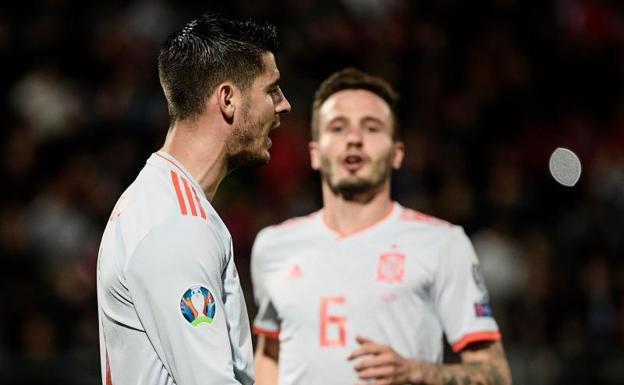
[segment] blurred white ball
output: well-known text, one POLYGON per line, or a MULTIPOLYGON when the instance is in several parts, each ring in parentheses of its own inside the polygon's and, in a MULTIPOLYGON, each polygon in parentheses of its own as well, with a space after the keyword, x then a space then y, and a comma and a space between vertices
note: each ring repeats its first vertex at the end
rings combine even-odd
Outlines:
POLYGON ((569 187, 574 186, 578 181, 580 177, 582 168, 580 160, 575 153, 568 149, 559 147, 552 154, 549 161, 549 169, 552 176, 556 181, 562 185, 569 187))

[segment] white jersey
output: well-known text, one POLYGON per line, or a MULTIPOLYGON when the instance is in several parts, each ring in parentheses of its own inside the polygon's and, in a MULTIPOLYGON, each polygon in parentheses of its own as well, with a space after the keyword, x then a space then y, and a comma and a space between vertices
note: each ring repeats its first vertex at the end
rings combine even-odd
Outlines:
POLYGON ((458 352, 471 342, 500 339, 500 335, 488 303, 487 291, 478 270, 478 262, 472 246, 462 228, 403 207, 394 202, 391 210, 383 220, 367 228, 348 235, 341 235, 326 227, 322 211, 261 230, 257 237, 252 252, 252 275, 255 297, 259 310, 254 323, 254 332, 279 339, 279 384, 348 384, 358 382, 353 362, 348 362, 347 357, 358 346, 355 337, 361 335, 374 341, 392 346, 397 353, 405 357, 439 363, 442 359, 444 334, 454 350, 458 352))
POLYGON ((198 184, 184 167, 171 156, 161 151, 151 156, 137 178, 119 199, 105 230, 99 251, 97 288, 100 329, 100 347, 103 383, 107 385, 135 385, 254 384, 253 357, 248 316, 233 257, 231 237, 226 227, 212 207, 198 184))

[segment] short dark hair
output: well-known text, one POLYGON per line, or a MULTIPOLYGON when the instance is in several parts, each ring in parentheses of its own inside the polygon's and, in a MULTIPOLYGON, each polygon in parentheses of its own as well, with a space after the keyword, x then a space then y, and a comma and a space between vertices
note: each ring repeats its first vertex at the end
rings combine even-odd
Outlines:
POLYGON ((311 133, 313 140, 318 140, 319 136, 318 117, 318 113, 323 103, 334 94, 343 90, 367 90, 381 97, 390 107, 394 124, 393 137, 395 140, 399 138, 399 128, 396 117, 396 108, 398 103, 399 95, 388 82, 381 78, 374 76, 352 67, 349 67, 334 73, 322 82, 315 94, 312 106, 311 133))
POLYGON ((246 21, 230 20, 211 14, 203 14, 198 18, 189 22, 181 29, 170 35, 160 49, 158 59, 158 68, 160 81, 167 100, 169 113, 172 122, 196 116, 203 112, 205 100, 221 82, 229 80, 245 91, 264 70, 262 56, 264 52, 275 52, 278 44, 275 26, 268 24, 258 24, 250 20, 246 21))

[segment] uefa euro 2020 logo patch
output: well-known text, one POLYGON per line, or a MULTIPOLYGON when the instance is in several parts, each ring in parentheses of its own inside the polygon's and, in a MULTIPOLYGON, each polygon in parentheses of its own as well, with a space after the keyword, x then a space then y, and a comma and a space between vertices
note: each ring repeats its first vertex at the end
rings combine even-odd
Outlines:
POLYGON ((180 303, 180 309, 183 316, 193 327, 205 322, 211 324, 215 316, 216 306, 213 295, 206 287, 199 285, 195 285, 186 290, 182 297, 180 303))

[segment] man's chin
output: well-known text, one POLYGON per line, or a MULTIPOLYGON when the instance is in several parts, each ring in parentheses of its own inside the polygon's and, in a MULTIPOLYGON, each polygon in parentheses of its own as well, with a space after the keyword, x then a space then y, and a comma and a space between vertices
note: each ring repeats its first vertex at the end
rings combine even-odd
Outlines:
POLYGON ((262 165, 267 164, 270 162, 271 157, 270 153, 268 149, 266 149, 261 151, 256 155, 256 159, 258 163, 258 165, 262 165))
POLYGON ((332 188, 335 192, 345 196, 350 196, 362 194, 371 191, 374 187, 370 181, 363 179, 358 178, 358 179, 343 180, 336 183, 332 188))
POLYGON ((270 153, 267 151, 266 150, 262 156, 258 158, 259 165, 265 165, 269 163, 271 158, 270 153))
POLYGON ((270 155, 267 150, 263 150, 263 151, 259 153, 255 152, 242 152, 233 156, 228 159, 228 172, 241 168, 259 166, 268 164, 270 160, 270 155))

